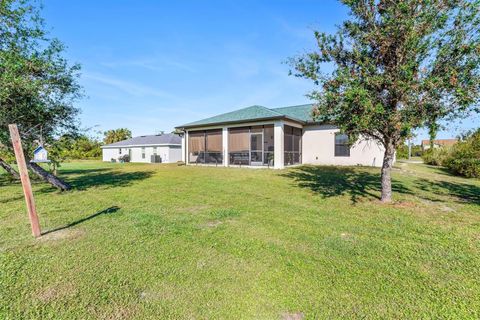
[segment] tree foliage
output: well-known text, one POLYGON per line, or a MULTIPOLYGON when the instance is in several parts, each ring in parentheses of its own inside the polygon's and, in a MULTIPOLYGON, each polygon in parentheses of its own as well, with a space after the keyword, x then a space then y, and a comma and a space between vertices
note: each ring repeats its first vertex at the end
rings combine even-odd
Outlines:
POLYGON ((121 128, 117 129, 114 129, 104 132, 104 138, 103 142, 106 144, 109 144, 128 139, 132 137, 131 131, 129 129, 125 128, 121 128))
POLYGON ((312 52, 290 59, 294 75, 312 80, 319 88, 310 93, 309 97, 318 102, 313 114, 316 119, 337 125, 355 141, 360 136, 376 140, 386 149, 382 171, 382 200, 391 201, 390 171, 396 148, 408 138, 416 128, 428 126, 433 135, 439 120, 450 119, 479 111, 480 71, 479 0, 453 0, 380 0, 343 0, 350 10, 350 18, 340 26, 334 35, 316 31, 315 36, 318 48, 312 52), (333 71, 328 73, 329 65, 333 66, 333 71))
POLYGON ((59 160, 86 159, 97 159, 102 155, 101 148, 101 142, 96 139, 85 134, 81 134, 76 136, 68 135, 63 135, 51 145, 50 152, 57 156, 59 160))
POLYGON ((480 178, 480 128, 475 131, 470 131, 462 134, 459 142, 450 147, 444 147, 432 148, 426 151, 423 157, 422 157, 425 163, 438 166, 444 166, 451 172, 454 174, 464 176, 470 178, 480 178))
POLYGON ((16 123, 19 127, 25 147, 29 148, 34 141, 39 139, 48 140, 63 130, 71 131, 77 128, 76 117, 78 113, 78 109, 74 107, 73 102, 82 95, 78 80, 80 65, 70 65, 62 56, 65 46, 56 39, 49 38, 45 30, 43 20, 40 18, 38 8, 26 1, 2 0, 0 4, 0 141, 4 146, 10 145, 7 124, 16 123))
POLYGON ((70 65, 63 56, 65 48, 61 42, 54 38, 49 37, 36 3, 25 0, 0 0, 0 146, 4 153, 11 153, 11 144, 7 124, 16 123, 21 134, 23 147, 26 151, 30 150, 40 142, 46 144, 52 142, 55 137, 67 132, 74 132, 77 128, 77 115, 79 111, 73 104, 82 94, 78 81, 80 66, 76 64, 70 65))

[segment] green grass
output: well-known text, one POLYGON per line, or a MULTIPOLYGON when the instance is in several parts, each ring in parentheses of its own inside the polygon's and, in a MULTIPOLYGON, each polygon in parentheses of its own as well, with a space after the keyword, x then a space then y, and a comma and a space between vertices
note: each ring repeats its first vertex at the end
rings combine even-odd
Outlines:
POLYGON ((387 318, 480 318, 480 181, 453 177, 441 169, 419 164, 399 163, 393 175, 395 204, 379 204, 379 170, 372 168, 299 167, 283 171, 131 164, 124 165, 95 162, 66 163, 59 173, 75 187, 73 191, 60 193, 45 184, 35 183, 34 191, 44 236, 36 240, 31 235, 20 184, 0 178, 0 319, 279 319, 304 315, 305 319, 328 318, 382 319, 387 318))

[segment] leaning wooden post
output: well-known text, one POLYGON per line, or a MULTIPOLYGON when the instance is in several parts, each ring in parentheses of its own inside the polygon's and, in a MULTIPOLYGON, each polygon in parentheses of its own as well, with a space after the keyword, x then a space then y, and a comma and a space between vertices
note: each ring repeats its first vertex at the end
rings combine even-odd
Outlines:
POLYGON ((22 185, 27 207, 30 221, 31 225, 32 233, 35 237, 39 237, 41 234, 40 226, 38 218, 36 211, 35 203, 32 190, 27 168, 19 134, 18 128, 16 124, 10 124, 9 127, 10 134, 14 150, 22 185))

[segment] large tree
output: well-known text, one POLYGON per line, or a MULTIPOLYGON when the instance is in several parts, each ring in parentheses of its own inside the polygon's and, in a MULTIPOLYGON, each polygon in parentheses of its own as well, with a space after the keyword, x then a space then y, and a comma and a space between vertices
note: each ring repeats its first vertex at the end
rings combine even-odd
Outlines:
POLYGON ((342 0, 349 10, 349 18, 340 25, 335 35, 316 31, 315 36, 318 49, 291 59, 292 71, 296 76, 312 79, 318 88, 308 95, 317 102, 314 111, 314 118, 337 125, 350 136, 352 143, 361 137, 375 140, 385 148, 384 159, 381 172, 381 201, 391 202, 391 170, 396 148, 418 128, 428 126, 433 134, 439 121, 451 119, 478 111, 480 84, 480 29, 479 0, 342 0))
POLYGON ((104 132, 104 137, 103 141, 105 144, 109 144, 128 139, 132 137, 131 131, 129 129, 125 128, 121 128, 117 129, 114 129, 104 132))
MULTIPOLYGON (((31 154, 32 149, 39 143, 47 144, 62 133, 75 131, 77 127, 76 117, 79 110, 72 103, 81 96, 81 89, 78 83, 79 65, 70 65, 63 56, 64 46, 56 39, 49 37, 36 4, 26 0, 0 0, 0 146, 3 150, 3 154, 12 152, 8 128, 8 124, 14 123, 18 125, 26 155, 31 154)), ((29 168, 42 178, 61 189, 69 189, 68 185, 50 174, 34 163, 28 163, 29 168)), ((9 167, 4 159, 0 159, 3 168, 9 167)))

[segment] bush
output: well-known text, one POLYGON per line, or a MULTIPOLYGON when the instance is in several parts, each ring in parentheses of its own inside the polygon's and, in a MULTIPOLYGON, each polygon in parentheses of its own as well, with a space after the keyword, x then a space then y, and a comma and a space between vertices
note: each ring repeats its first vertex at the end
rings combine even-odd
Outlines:
POLYGON ((480 129, 479 129, 464 141, 458 143, 451 148, 451 151, 446 159, 444 159, 443 164, 450 171, 455 174, 461 175, 469 178, 474 177, 480 178, 480 129))
POLYGON ((454 158, 447 162, 446 166, 452 173, 470 178, 480 178, 480 159, 469 158, 463 159, 456 159, 454 158))
POLYGON ((119 158, 119 162, 130 162, 130 156, 128 154, 124 154, 124 155, 119 157, 118 160, 119 158))
MULTIPOLYGON (((408 147, 406 144, 402 144, 397 148, 397 152, 396 155, 397 159, 408 159, 408 147)), ((422 156, 423 153, 422 148, 420 145, 412 145, 411 152, 411 156, 413 157, 417 157, 422 156)))
POLYGON ((422 158, 424 162, 425 163, 431 165, 440 166, 444 165, 444 162, 449 155, 452 148, 448 147, 441 147, 439 148, 431 148, 422 153, 422 158))

